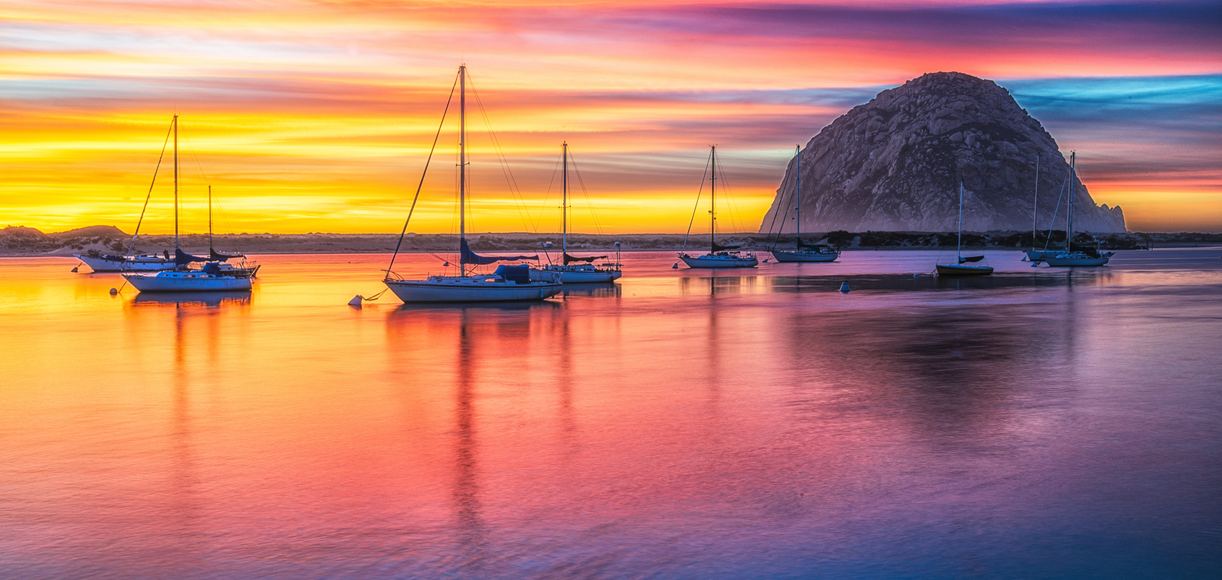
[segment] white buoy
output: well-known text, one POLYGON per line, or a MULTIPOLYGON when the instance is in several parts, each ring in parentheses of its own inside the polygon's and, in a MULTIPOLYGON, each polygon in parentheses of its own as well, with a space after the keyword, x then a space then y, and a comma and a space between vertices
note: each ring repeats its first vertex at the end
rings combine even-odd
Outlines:
POLYGON ((361 308, 363 304, 363 297, 358 294, 353 297, 348 303, 348 305, 357 308, 361 308))
POLYGON ((848 282, 847 281, 843 281, 839 289, 840 293, 848 293, 852 290, 851 289, 848 282))
POLYGON ((118 294, 119 292, 117 288, 113 287, 109 289, 109 294, 113 296, 118 294))

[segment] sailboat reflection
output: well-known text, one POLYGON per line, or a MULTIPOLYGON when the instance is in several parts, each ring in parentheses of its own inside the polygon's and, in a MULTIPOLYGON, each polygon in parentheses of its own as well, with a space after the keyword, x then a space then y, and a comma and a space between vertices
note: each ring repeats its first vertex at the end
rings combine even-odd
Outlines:
POLYGON ((132 305, 145 306, 149 305, 158 306, 179 306, 190 305, 216 308, 224 304, 250 304, 251 291, 233 291, 231 292, 191 292, 169 293, 141 293, 132 300, 132 305))

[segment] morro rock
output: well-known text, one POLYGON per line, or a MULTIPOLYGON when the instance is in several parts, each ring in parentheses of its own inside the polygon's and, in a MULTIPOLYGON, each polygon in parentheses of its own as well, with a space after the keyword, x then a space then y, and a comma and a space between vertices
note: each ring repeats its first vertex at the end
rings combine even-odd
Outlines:
MULTIPOLYGON (((1051 135, 1013 99, 1009 92, 991 81, 954 72, 927 74, 879 94, 868 103, 855 107, 821 130, 803 149, 800 199, 802 231, 952 231, 956 229, 959 181, 965 185, 965 231, 1031 230, 1036 158, 1040 158, 1038 218, 1039 227, 1063 229, 1066 199, 1057 202, 1071 169, 1051 135)), ((1125 224, 1121 207, 1097 206, 1080 180, 1074 185, 1075 231, 1124 232, 1125 224)), ((794 163, 792 159, 760 230, 793 232, 794 163)))

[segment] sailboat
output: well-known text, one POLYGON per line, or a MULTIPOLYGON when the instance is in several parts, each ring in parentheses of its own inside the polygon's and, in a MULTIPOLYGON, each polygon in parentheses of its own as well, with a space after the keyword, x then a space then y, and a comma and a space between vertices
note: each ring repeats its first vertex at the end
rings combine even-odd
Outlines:
POLYGON ((248 262, 246 254, 228 254, 219 252, 214 248, 213 229, 212 198, 212 186, 208 185, 208 222, 209 260, 216 262, 221 273, 239 277, 252 278, 256 277, 261 265, 256 263, 248 262), (231 264, 228 260, 240 260, 238 264, 231 264))
POLYGON ((758 262, 755 256, 749 252, 740 252, 730 247, 719 245, 716 241, 716 187, 717 177, 716 154, 716 146, 712 145, 710 154, 711 176, 710 229, 710 253, 698 256, 693 256, 684 252, 679 254, 679 258, 690 268, 714 269, 725 268, 748 268, 757 266, 758 262))
POLYGON ((1038 233, 1038 225, 1037 221, 1038 203, 1040 163, 1040 158, 1037 154, 1035 166, 1035 185, 1033 197, 1033 218, 1032 241, 1032 247, 1025 252, 1025 259, 1031 262, 1034 266, 1043 261, 1048 257, 1053 256, 1062 251, 1058 249, 1037 249, 1035 246, 1038 233))
POLYGON ((546 281, 558 276, 560 281, 565 284, 598 283, 611 282, 621 277, 622 273, 618 256, 614 263, 594 264, 598 259, 608 259, 607 255, 581 257, 571 256, 568 252, 567 242, 569 217, 568 186, 568 161, 569 157, 567 142, 562 142, 563 165, 562 178, 562 264, 549 264, 537 269, 531 269, 531 280, 546 281))
POLYGON ((795 240, 796 248, 792 250, 779 250, 774 247, 771 251, 774 258, 779 262, 827 263, 836 261, 840 254, 838 250, 825 244, 811 245, 804 244, 801 237, 800 199, 801 191, 801 149, 799 145, 795 148, 796 180, 793 198, 793 206, 795 214, 795 240))
MULTIPOLYGON (((138 271, 158 271, 176 268, 176 263, 166 250, 162 255, 152 254, 131 254, 133 255, 107 253, 96 250, 75 255, 76 258, 88 266, 93 272, 98 273, 138 271)), ((133 246, 138 237, 143 220, 144 212, 148 206, 148 200, 152 193, 153 186, 151 183, 142 211, 131 240, 133 246)), ((167 143, 163 144, 162 155, 163 156, 172 130, 176 125, 176 116, 167 134, 166 139, 167 143)), ((155 184, 158 170, 163 157, 159 157, 157 167, 153 175, 153 184, 155 184)))
POLYGON ((173 157, 174 165, 174 234, 175 246, 173 270, 164 270, 154 273, 123 273, 124 278, 140 292, 191 292, 240 291, 251 290, 251 277, 241 277, 222 273, 218 262, 183 252, 180 245, 179 220, 178 115, 174 115, 172 128, 174 141, 173 157), (201 269, 190 269, 189 265, 196 262, 206 262, 201 269))
MULTIPOLYGON (((467 72, 464 64, 458 68, 459 102, 459 246, 458 275, 432 275, 422 279, 402 279, 393 272, 393 265, 420 192, 419 186, 412 206, 383 281, 386 286, 404 303, 463 303, 543 300, 561 292, 562 286, 558 275, 552 274, 549 280, 532 280, 529 265, 499 265, 493 274, 478 274, 468 271, 468 265, 489 265, 504 260, 530 259, 530 256, 494 257, 480 256, 470 249, 465 233, 467 176, 466 137, 465 117, 467 72)), ((422 173, 421 186, 425 180, 422 173)), ((446 118, 443 112, 442 125, 446 118)))
POLYGON ((983 260, 984 256, 962 256, 962 250, 964 187, 960 181, 959 194, 959 207, 958 230, 956 254, 957 258, 956 262, 952 264, 938 263, 936 267, 938 276, 967 276, 988 275, 992 274, 994 269, 990 266, 977 263, 983 260))
POLYGON ((1085 250, 1075 251, 1072 244, 1073 236, 1074 201, 1077 191, 1076 166, 1076 152, 1071 152, 1071 172, 1067 202, 1066 245, 1065 250, 1054 255, 1044 257, 1043 261, 1052 267, 1099 267, 1107 264, 1114 252, 1101 252, 1093 248, 1085 250))

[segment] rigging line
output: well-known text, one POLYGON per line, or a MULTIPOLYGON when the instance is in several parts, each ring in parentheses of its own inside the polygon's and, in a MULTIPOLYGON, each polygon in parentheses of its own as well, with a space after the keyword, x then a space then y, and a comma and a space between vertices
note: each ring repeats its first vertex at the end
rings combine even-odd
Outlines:
POLYGON ((513 175, 498 136, 492 128, 491 121, 477 89, 469 72, 468 79, 475 100, 485 121, 485 126, 496 153, 501 164, 507 185, 519 204, 519 213, 524 219, 525 223, 534 233, 538 234, 538 228, 526 205, 524 197, 521 193, 521 189, 513 175))
MULTIPOLYGON (((768 231, 772 238, 772 248, 776 247, 780 240, 784 225, 788 219, 788 214, 794 203, 784 203, 793 197, 793 195, 786 196, 783 190, 777 202, 778 206, 772 214, 768 231), (776 226, 776 219, 782 207, 784 207, 784 212, 781 216, 781 226, 778 230, 776 226)), ((798 194, 796 182, 794 185, 794 195, 798 194)), ((800 239, 798 243, 800 246, 800 239)), ((795 172, 797 171, 795 166, 795 172)))
POLYGON ((1054 213, 1053 213, 1049 223, 1051 224, 1046 237, 1046 241, 1044 246, 1044 250, 1047 250, 1051 242, 1051 237, 1055 228, 1056 221, 1060 211, 1061 203, 1065 196, 1065 194, 1069 180, 1067 179, 1063 183, 1059 191, 1057 202, 1054 208, 1054 213))
POLYGON ((741 231, 735 218, 736 212, 730 193, 730 188, 727 181, 724 176, 724 167, 718 167, 718 178, 721 180, 723 189, 723 198, 725 199, 725 203, 729 206, 729 218, 731 227, 736 231, 741 231))
POLYGON ((594 224, 596 231, 599 235, 604 235, 604 231, 595 211, 592 196, 589 194, 582 175, 573 156, 570 148, 569 160, 573 167, 584 198, 586 202, 586 211, 594 224))
POLYGON ((390 277, 393 270, 394 263, 399 252, 408 227, 420 196, 427 172, 446 119, 458 81, 458 77, 456 77, 447 100, 440 123, 428 155, 414 196, 391 259, 386 271, 386 278, 390 277))
POLYGON ((699 205, 709 168, 709 164, 712 158, 712 154, 711 152, 703 171, 697 198, 695 202, 681 249, 685 250, 689 239, 699 205))
POLYGON ((156 181, 160 166, 164 159, 164 155, 169 143, 169 140, 173 130, 173 121, 167 132, 154 172, 137 224, 128 248, 134 248, 135 241, 139 233, 156 181))
MULTIPOLYGON (((556 175, 559 173, 563 158, 556 160, 544 197, 545 199, 550 198, 550 193, 555 182, 556 175)), ((543 250, 549 262, 551 261, 550 254, 545 246, 543 250)), ((564 202, 562 200, 562 212, 568 209, 563 207, 564 202)))

